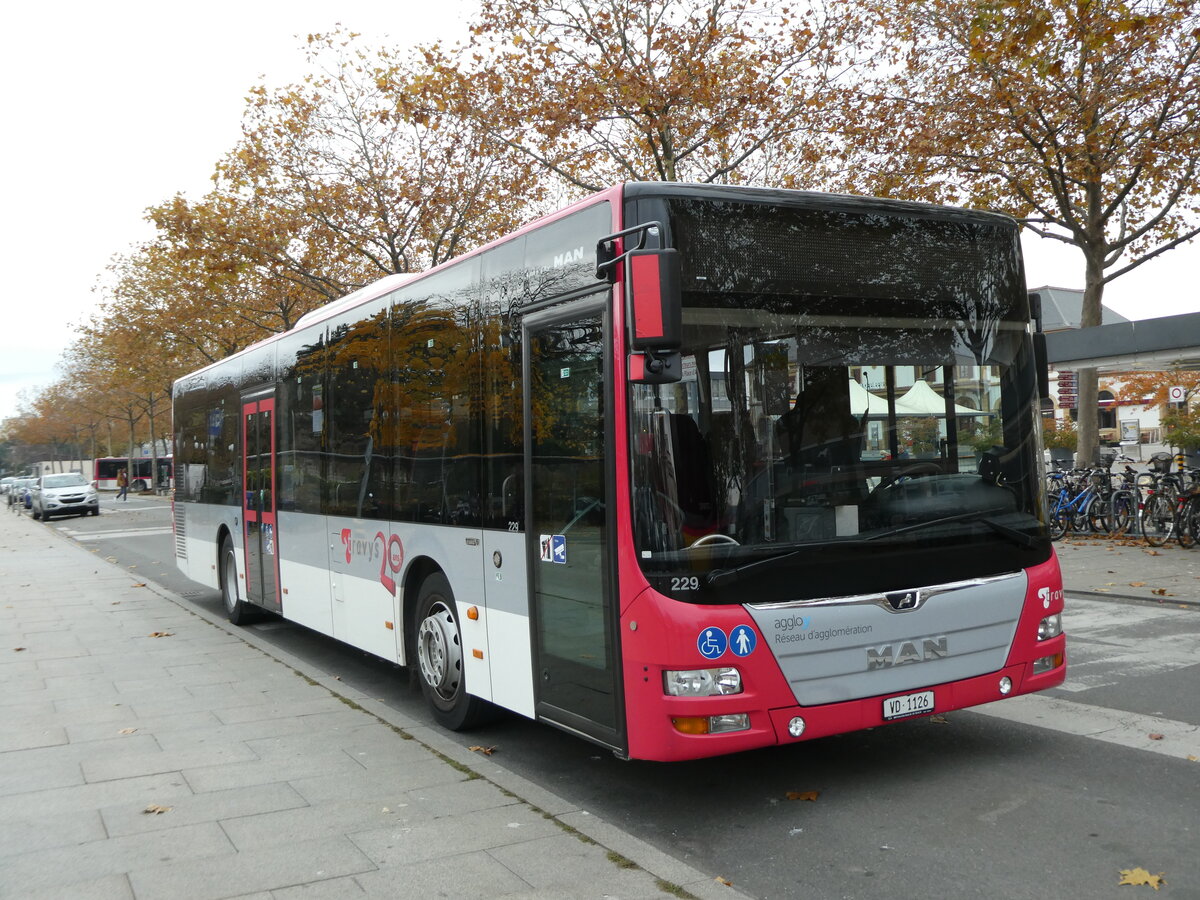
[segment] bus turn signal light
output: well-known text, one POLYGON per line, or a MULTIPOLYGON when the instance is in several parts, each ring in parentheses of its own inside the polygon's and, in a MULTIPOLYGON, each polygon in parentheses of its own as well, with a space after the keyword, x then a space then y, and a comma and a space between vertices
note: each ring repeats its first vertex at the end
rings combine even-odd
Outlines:
POLYGON ((672 723, 676 730, 682 733, 696 735, 725 733, 749 730, 750 726, 749 715, 744 713, 718 715, 707 717, 672 717, 672 723))

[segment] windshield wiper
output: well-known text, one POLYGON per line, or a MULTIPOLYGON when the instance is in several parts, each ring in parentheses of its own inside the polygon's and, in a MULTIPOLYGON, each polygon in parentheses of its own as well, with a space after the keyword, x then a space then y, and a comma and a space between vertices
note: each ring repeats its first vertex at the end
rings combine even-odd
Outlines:
POLYGON ((780 554, 729 568, 711 570, 706 577, 707 585, 718 586, 738 580, 744 573, 761 568, 771 568, 809 551, 829 547, 855 547, 867 545, 868 539, 817 541, 803 544, 780 554))
POLYGON ((736 567, 711 570, 706 577, 707 584, 714 587, 734 582, 748 572, 775 567, 811 550, 830 547, 847 548, 868 546, 881 539, 934 526, 961 522, 976 521, 1024 548, 1035 548, 1039 543, 1036 538, 991 518, 993 514, 1007 512, 1001 509, 968 512, 915 523, 875 534, 869 537, 847 540, 820 541, 804 544, 781 554, 747 563, 736 567))
POLYGON ((979 510, 915 523, 880 533, 864 540, 873 541, 931 527, 958 522, 979 522, 1015 543, 1026 548, 1032 548, 1038 545, 1037 539, 1024 532, 1004 524, 990 517, 994 514, 1008 512, 1002 508, 991 510, 979 510))

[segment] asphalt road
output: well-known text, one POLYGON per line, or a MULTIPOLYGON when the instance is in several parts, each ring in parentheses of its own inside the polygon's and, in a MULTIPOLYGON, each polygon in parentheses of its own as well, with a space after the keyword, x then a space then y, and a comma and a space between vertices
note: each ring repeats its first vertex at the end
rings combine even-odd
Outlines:
MULTIPOLYGON (((1187 757, 1200 755, 1200 609, 1070 598, 1065 621, 1071 643, 1068 683, 1047 694, 819 741, 712 760, 671 764, 623 762, 579 739, 512 715, 476 733, 456 736, 462 744, 495 746, 492 759, 754 896, 820 898, 1131 898, 1151 896, 1151 887, 1118 886, 1121 870, 1140 867, 1165 879, 1161 897, 1200 899, 1200 763, 1187 757), (816 791, 816 800, 788 800, 789 795, 816 791)), ((118 505, 106 495, 99 518, 55 520, 48 526, 64 531, 116 565, 131 569, 212 612, 220 611, 219 594, 182 578, 174 567, 168 507, 160 500, 136 498, 118 505)), ((271 620, 252 626, 260 636, 416 718, 427 721, 420 695, 403 670, 287 622, 271 620)))

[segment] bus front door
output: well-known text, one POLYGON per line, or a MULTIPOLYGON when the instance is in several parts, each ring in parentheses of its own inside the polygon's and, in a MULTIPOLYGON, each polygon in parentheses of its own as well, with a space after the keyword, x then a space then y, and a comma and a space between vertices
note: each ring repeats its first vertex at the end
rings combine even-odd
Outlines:
POLYGON ((527 456, 526 499, 535 683, 536 716, 623 752, 625 747, 618 655, 615 640, 616 613, 609 567, 610 547, 606 442, 608 409, 605 375, 605 318, 602 304, 590 303, 584 308, 553 311, 525 320, 525 421, 527 456))
POLYGON ((275 430, 273 426, 275 402, 272 396, 243 402, 242 428, 243 468, 243 531, 245 554, 246 599, 276 612, 281 612, 277 542, 275 496, 275 430))

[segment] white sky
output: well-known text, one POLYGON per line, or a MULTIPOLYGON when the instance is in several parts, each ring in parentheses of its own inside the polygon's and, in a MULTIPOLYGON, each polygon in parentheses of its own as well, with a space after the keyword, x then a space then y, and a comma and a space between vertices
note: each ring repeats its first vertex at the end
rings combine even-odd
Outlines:
MULTIPOLYGON (((73 338, 72 326, 86 319, 98 300, 93 288, 112 256, 151 236, 143 211, 181 191, 194 198, 207 191, 214 164, 237 140, 246 91, 258 82, 279 85, 298 80, 304 75, 303 35, 342 24, 373 42, 416 43, 464 36, 464 15, 475 7, 471 0, 337 0, 212 0, 196 5, 122 0, 103 5, 72 0, 55 4, 9 3, 2 18, 8 38, 0 63, 7 127, 0 153, 5 186, 0 238, 8 287, 2 309, 7 326, 0 356, 0 419, 15 413, 19 390, 31 395, 55 379, 58 357, 73 338)), ((1124 316, 1136 318, 1200 311, 1200 246, 1193 242, 1109 285, 1105 301, 1124 316)), ((1030 286, 1082 287, 1082 261, 1073 249, 1026 239, 1027 280, 1030 286)))

